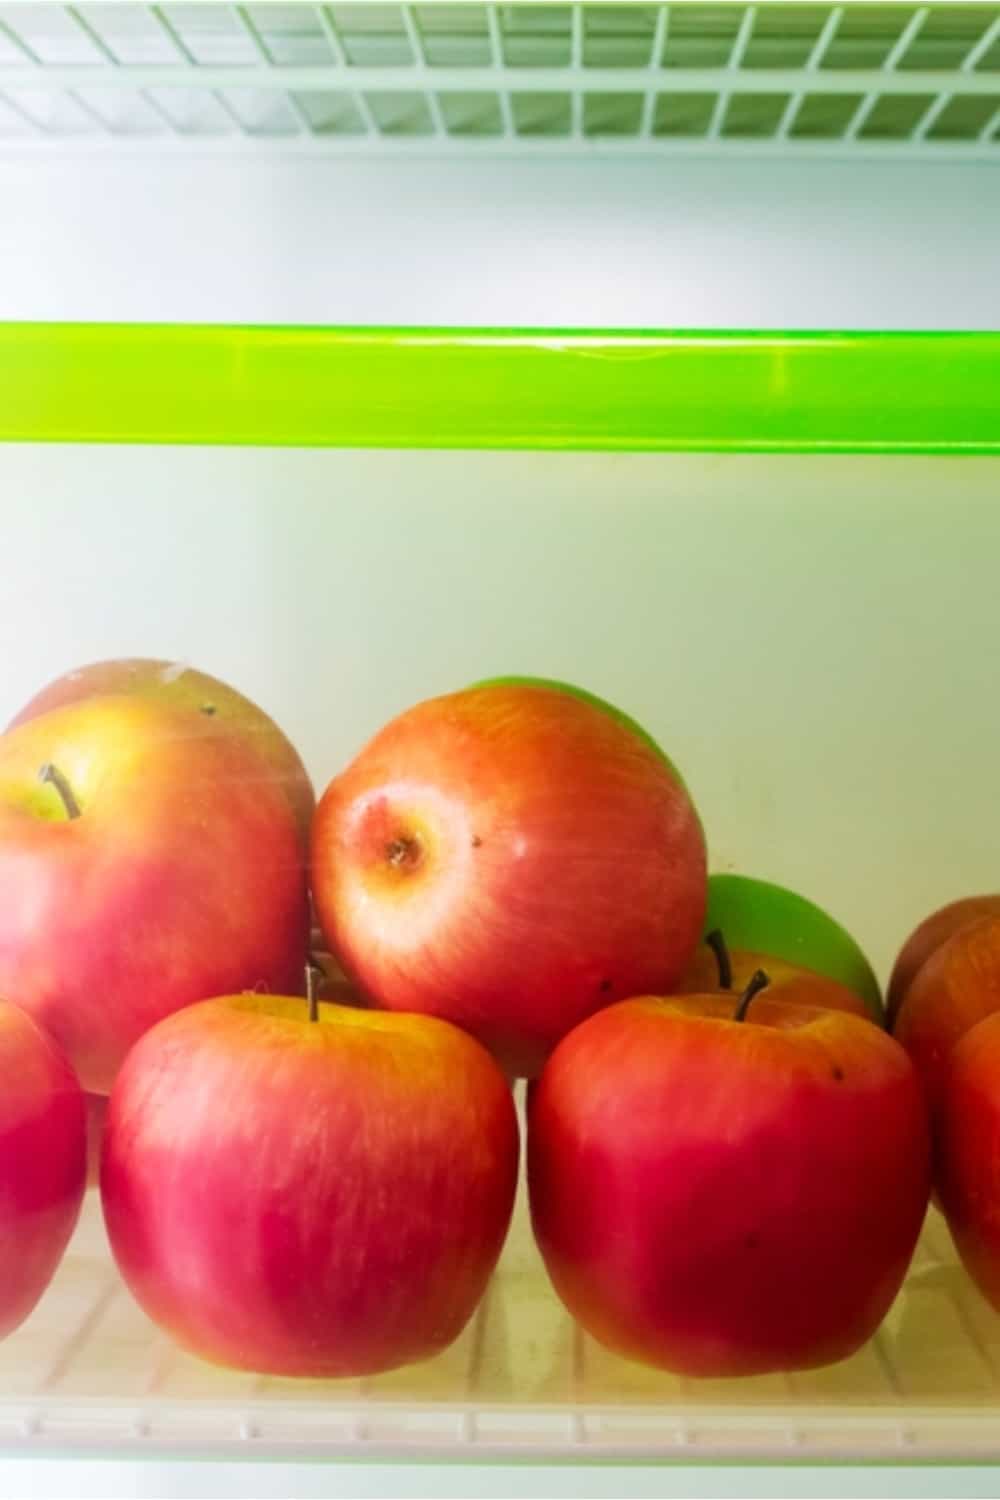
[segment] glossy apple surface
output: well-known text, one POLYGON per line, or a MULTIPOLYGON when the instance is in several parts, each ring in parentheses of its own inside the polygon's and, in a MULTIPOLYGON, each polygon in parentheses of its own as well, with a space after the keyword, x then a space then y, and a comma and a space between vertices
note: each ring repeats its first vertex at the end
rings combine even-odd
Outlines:
POLYGON ((303 845, 307 846, 315 798, 310 778, 293 744, 274 721, 251 700, 221 680, 181 663, 145 658, 121 658, 91 663, 68 672, 48 684, 22 708, 7 727, 12 728, 51 710, 97 696, 131 694, 178 707, 186 707, 216 719, 217 723, 233 730, 253 745, 286 793, 294 811, 303 845))
POLYGON ((48 1285, 62 1257, 76 1223, 85 1188, 86 1168, 86 1126, 82 1091, 71 1067, 40 1028, 16 1006, 0 1001, 0 1338, 10 1333, 28 1316, 48 1285))
POLYGON ((1000 1009, 1000 917, 983 917, 961 927, 928 957, 911 982, 896 1017, 893 1035, 908 1051, 923 1080, 932 1104, 936 1102, 944 1064, 952 1048, 974 1025, 1000 1009))
POLYGON ((708 880, 708 900, 704 931, 721 930, 731 951, 765 955, 764 966, 770 974, 776 960, 817 973, 854 991, 863 998, 873 1019, 883 1022, 883 1008, 879 983, 861 948, 844 927, 813 902, 777 884, 738 874, 714 874, 708 880))
POLYGON ((86 1090, 106 1093, 125 1052, 151 1024, 183 1005, 211 995, 260 986, 285 993, 301 985, 308 928, 303 856, 287 800, 254 750, 197 714, 140 698, 108 696, 54 710, 0 737, 0 993, 16 1001, 48 1030, 73 1063, 86 1090), (72 817, 57 784, 39 776, 54 765, 80 815, 72 817))
POLYGON ((886 998, 887 1019, 891 1028, 913 980, 927 959, 956 932, 974 921, 987 916, 1000 917, 1000 894, 989 894, 959 899, 937 910, 918 925, 903 944, 895 963, 889 982, 886 998))
POLYGON ((683 1375, 726 1376, 810 1368, 849 1356, 873 1334, 899 1289, 915 1245, 929 1197, 929 1142, 925 1100, 908 1056, 884 1031, 853 1015, 774 1001, 754 998, 746 1020, 734 1021, 733 1003, 718 996, 632 999, 590 1018, 560 1043, 528 1098, 528 1172, 534 1230, 556 1291, 587 1332, 616 1352, 683 1375))
POLYGON ((858 993, 837 982, 799 965, 792 964, 768 954, 739 950, 728 954, 731 977, 729 986, 722 985, 715 953, 704 941, 698 947, 675 990, 676 994, 730 993, 734 1003, 756 972, 762 969, 767 972, 770 981, 767 992, 769 1001, 779 1000, 790 993, 796 1003, 843 1011, 872 1020, 871 1009, 858 993))
POLYGON ((961 1260, 978 1287, 995 1309, 1000 1310, 1000 1135, 1000 1013, 996 1013, 974 1025, 954 1046, 941 1069, 935 1124, 935 1177, 937 1191, 961 1260))
POLYGON ((102 1166, 102 1198, 111 1245, 123 1276, 146 1313, 184 1346, 217 1363, 267 1373, 318 1377, 368 1374, 432 1356, 459 1335, 481 1298, 507 1232, 517 1179, 518 1129, 509 1087, 487 1052, 468 1035, 436 1019, 321 1005, 313 1023, 302 1000, 244 995, 191 1006, 150 1031, 130 1054, 111 1096, 102 1166))
POLYGON ((312 870, 316 910, 330 946, 366 994, 385 1008, 440 1015, 477 1035, 512 1073, 535 1074, 554 1043, 581 1019, 617 998, 652 988, 667 988, 678 978, 698 939, 705 903, 705 848, 700 823, 680 779, 654 746, 602 707, 546 683, 489 684, 419 704, 386 726, 323 795, 314 820, 312 870))

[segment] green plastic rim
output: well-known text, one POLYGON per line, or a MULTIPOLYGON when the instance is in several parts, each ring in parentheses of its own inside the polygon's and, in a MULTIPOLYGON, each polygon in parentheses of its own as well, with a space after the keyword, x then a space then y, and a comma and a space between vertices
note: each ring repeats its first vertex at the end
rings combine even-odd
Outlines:
POLYGON ((675 332, 462 330, 29 323, 0 323, 0 440, 25 441, 348 447, 1000 454, 1000 333, 675 332))

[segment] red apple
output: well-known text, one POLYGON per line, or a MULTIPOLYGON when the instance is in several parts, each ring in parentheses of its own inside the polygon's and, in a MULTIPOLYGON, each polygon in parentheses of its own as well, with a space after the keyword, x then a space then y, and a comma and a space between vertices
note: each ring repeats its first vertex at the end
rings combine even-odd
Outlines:
POLYGON ((438 1020, 316 1004, 314 1024, 302 999, 244 995, 205 1002, 170 1017, 147 1034, 128 1057, 111 1096, 102 1167, 102 1198, 111 1245, 124 1278, 145 1311, 185 1347, 213 1361, 258 1372, 319 1377, 369 1374, 431 1356, 455 1339, 477 1306, 505 1239, 513 1203, 519 1154, 517 1123, 509 1087, 486 1051, 468 1035, 438 1020))
POLYGON ((705 846, 700 823, 679 775, 641 730, 597 701, 545 682, 491 683, 419 704, 389 724, 326 790, 314 821, 312 872, 317 914, 331 947, 366 994, 385 1008, 440 1015, 479 1036, 511 1072, 535 1074, 552 1046, 576 1023, 613 1000, 654 987, 667 988, 678 978, 698 939, 706 898, 705 846))
POLYGON ((108 1099, 107 1095, 87 1093, 85 1097, 87 1140, 87 1189, 98 1186, 101 1151, 108 1099))
POLYGON ((872 1009, 857 992, 838 982, 804 967, 770 955, 744 950, 729 951, 720 933, 712 933, 697 949, 675 989, 676 994, 731 993, 735 999, 759 970, 765 969, 769 979, 768 1000, 780 1000, 791 992, 795 1003, 843 1011, 872 1020, 872 1009))
POLYGON ((96 696, 130 694, 179 707, 188 707, 210 717, 252 743, 286 793, 294 811, 303 845, 307 846, 315 799, 311 781, 294 746, 273 720, 251 700, 226 683, 180 663, 144 658, 123 658, 92 663, 69 672, 49 683, 22 708, 8 727, 12 728, 51 710, 96 696))
POLYGON ((1000 1009, 1000 917, 985 916, 961 927, 928 957, 911 982, 895 1019, 894 1036, 907 1049, 923 1080, 932 1104, 936 1102, 943 1066, 951 1049, 966 1032, 987 1016, 1000 1009))
POLYGON ((534 1231, 558 1295, 591 1335, 618 1353, 688 1376, 726 1376, 810 1368, 848 1356, 873 1334, 900 1287, 916 1243, 928 1200, 929 1145, 926 1109, 918 1079, 904 1051, 881 1029, 851 1014, 756 998, 748 1011, 717 995, 627 1000, 587 1020, 559 1044, 528 1099, 528 1172, 534 1231))
POLYGON ((935 1124, 935 1185, 960 1257, 979 1289, 996 1310, 1000 1310, 1000 1118, 1000 1013, 996 1013, 975 1024, 954 1046, 941 1068, 935 1124))
POLYGON ((0 1002, 0 1281, 0 1337, 6 1336, 27 1317, 48 1285, 60 1261, 76 1223, 85 1188, 86 1168, 86 1133, 83 1095, 72 1069, 49 1038, 26 1014, 11 1004, 0 1002))
POLYGON ((894 1026, 895 1018, 916 975, 930 956, 961 928, 984 916, 1000 916, 1000 894, 989 894, 957 900, 935 911, 915 928, 901 948, 891 975, 886 997, 887 1015, 890 1028, 894 1026))
POLYGON ((304 965, 308 924, 303 862, 289 803, 252 747, 198 715, 138 697, 108 696, 54 710, 0 737, 0 991, 27 1010, 57 1039, 89 1091, 106 1092, 126 1051, 149 1026, 171 1011, 207 996, 258 986, 284 991, 299 986, 304 965))

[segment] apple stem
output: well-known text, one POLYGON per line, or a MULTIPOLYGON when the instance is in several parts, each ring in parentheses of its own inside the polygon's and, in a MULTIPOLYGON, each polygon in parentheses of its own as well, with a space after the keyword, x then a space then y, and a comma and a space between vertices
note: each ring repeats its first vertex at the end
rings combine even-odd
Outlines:
POLYGON ((47 762, 39 769, 38 778, 40 782, 54 786, 64 806, 68 819, 73 820, 81 817, 81 810, 70 785, 63 773, 52 762, 47 762))
POLYGON ((732 966, 728 949, 723 933, 720 929, 714 929, 706 935, 704 941, 712 950, 717 962, 720 988, 731 991, 733 984, 732 966))
POLYGON ((308 1002, 310 1023, 317 1023, 319 1019, 319 1003, 316 991, 316 983, 317 975, 322 972, 317 966, 311 963, 306 963, 305 970, 306 998, 308 1002))
POLYGON ((769 977, 763 969, 758 969, 753 975, 742 994, 733 1018, 737 1022, 743 1022, 746 1018, 750 1003, 759 992, 769 985, 770 981, 769 977))

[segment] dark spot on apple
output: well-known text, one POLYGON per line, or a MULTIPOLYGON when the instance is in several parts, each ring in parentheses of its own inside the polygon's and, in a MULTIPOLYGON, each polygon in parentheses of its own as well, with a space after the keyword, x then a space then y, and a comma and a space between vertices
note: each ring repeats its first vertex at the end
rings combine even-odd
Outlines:
POLYGON ((199 711, 206 716, 213 716, 216 714, 217 710, 215 705, 210 703, 201 704, 199 711))
POLYGON ((605 978, 600 982, 599 989, 601 993, 606 993, 610 992, 613 986, 613 981, 609 978, 605 978))
POLYGON ((838 1066, 834 1066, 831 1075, 835 1081, 843 1081, 845 1075, 842 1069, 838 1066))
POLYGON ((752 1249, 757 1247, 759 1243, 759 1235, 755 1232, 751 1231, 744 1236, 744 1248, 748 1249, 752 1249))
POLYGON ((481 847, 483 841, 481 837, 477 835, 473 835, 471 841, 472 848, 477 848, 481 847))

